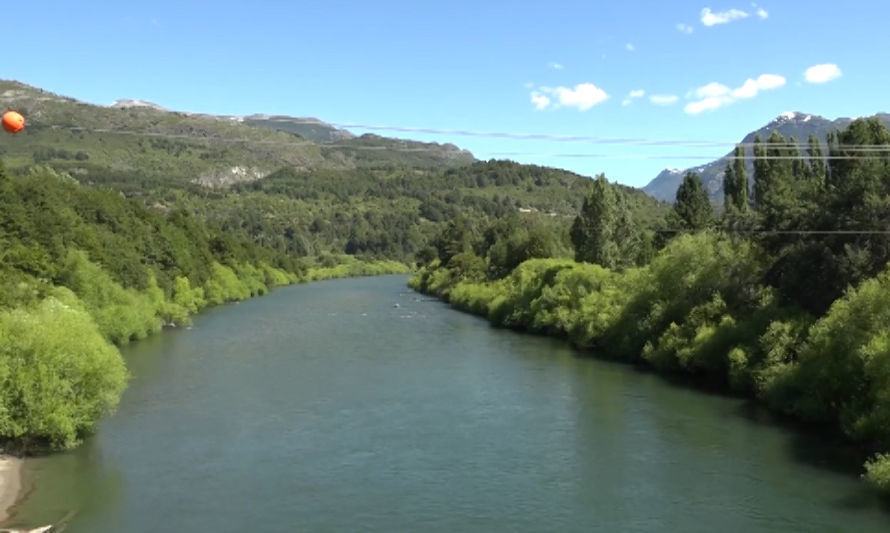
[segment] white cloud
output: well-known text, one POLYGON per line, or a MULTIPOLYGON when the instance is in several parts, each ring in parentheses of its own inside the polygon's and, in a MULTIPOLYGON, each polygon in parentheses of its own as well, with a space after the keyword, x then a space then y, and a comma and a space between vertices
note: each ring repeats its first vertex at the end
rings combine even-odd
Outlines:
POLYGON ((757 9, 756 14, 760 19, 764 19, 768 18, 769 15, 767 11, 761 7, 757 9))
POLYGON ((841 77, 842 73, 839 67, 835 64, 819 64, 808 68, 805 72, 805 78, 808 83, 825 83, 835 79, 841 77))
POLYGON ((635 46, 631 43, 627 43, 625 46, 626 50, 630 52, 636 51, 635 50, 635 46))
POLYGON ((622 102, 622 106, 627 106, 631 104, 634 99, 642 98, 645 94, 645 92, 642 88, 637 90, 631 90, 627 96, 622 102))
POLYGON ((534 83, 530 82, 526 82, 526 83, 522 85, 527 89, 531 89, 534 87, 534 83))
POLYGON ((560 63, 556 62, 552 62, 547 66, 550 68, 554 70, 563 70, 565 66, 560 63))
POLYGON ((786 84, 786 79, 782 76, 771 74, 764 74, 755 79, 748 78, 742 86, 732 91, 732 96, 737 99, 744 99, 753 98, 760 90, 769 90, 778 88, 786 84))
POLYGON ((710 97, 689 103, 683 108, 686 113, 695 115, 707 110, 714 110, 722 106, 732 102, 732 99, 727 97, 710 97))
POLYGON ((730 93, 732 91, 726 86, 716 82, 713 82, 689 92, 691 93, 686 97, 694 97, 700 99, 721 97, 730 93))
POLYGON ((537 109, 541 110, 550 108, 554 109, 562 107, 574 107, 581 111, 586 111, 609 98, 605 91, 591 83, 581 83, 572 88, 560 86, 555 88, 547 87, 541 87, 536 91, 532 91, 530 96, 537 109))
POLYGON ((656 94, 649 97, 650 102, 655 105, 666 106, 676 103, 680 99, 675 95, 662 95, 656 94))
POLYGON ((537 91, 532 91, 531 96, 531 101, 535 106, 536 110, 543 110, 550 106, 551 101, 549 97, 546 96, 537 91))
POLYGON ((745 81, 745 82, 742 86, 732 91, 732 96, 735 98, 742 99, 753 98, 757 93, 759 89, 756 81, 750 78, 745 81))
POLYGON ((709 27, 720 24, 725 24, 737 20, 746 18, 750 15, 747 12, 736 9, 732 9, 722 12, 712 12, 710 8, 707 7, 702 9, 701 14, 701 20, 702 24, 709 27))
POLYGON ((568 107, 575 107, 582 111, 586 111, 595 105, 607 99, 608 95, 601 89, 590 83, 583 83, 577 85, 572 89, 564 87, 558 87, 554 89, 554 95, 558 98, 560 105, 568 107))
POLYGON ((786 80, 783 76, 772 74, 763 74, 757 78, 758 87, 762 90, 769 90, 778 88, 783 86, 786 84, 786 80))
POLYGON ((762 74, 755 79, 749 78, 739 87, 735 89, 731 89, 725 85, 713 82, 689 92, 686 98, 695 99, 684 107, 684 111, 689 114, 698 114, 704 111, 711 111, 732 103, 740 99, 749 99, 755 97, 760 91, 775 89, 786 85, 786 78, 773 74, 762 74))
POLYGON ((685 24, 681 23, 676 24, 676 29, 682 33, 688 34, 692 34, 694 30, 694 28, 690 25, 685 24))

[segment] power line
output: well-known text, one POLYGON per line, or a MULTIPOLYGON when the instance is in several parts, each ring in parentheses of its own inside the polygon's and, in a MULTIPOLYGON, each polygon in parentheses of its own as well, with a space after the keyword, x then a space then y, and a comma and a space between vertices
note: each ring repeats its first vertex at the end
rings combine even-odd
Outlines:
MULTIPOLYGON (((379 125, 370 125, 354 123, 330 123, 331 126, 342 129, 352 128, 373 131, 393 131, 397 132, 463 136, 491 138, 504 138, 518 140, 538 140, 560 142, 572 142, 602 144, 622 144, 645 145, 716 147, 753 147, 759 145, 754 142, 723 141, 684 139, 623 138, 619 137, 585 136, 566 136, 562 135, 496 132, 482 132, 478 131, 379 125)), ((763 139, 760 145, 771 148, 792 148, 806 145, 806 140, 795 142, 770 143, 763 139)), ((879 147, 885 150, 890 150, 890 145, 836 145, 840 148, 879 147)), ((304 121, 297 119, 287 121, 293 123, 318 125, 318 122, 304 121)))
MULTIPOLYGON (((416 152, 441 152, 441 147, 377 146, 352 145, 319 143, 303 139, 288 140, 254 139, 247 137, 225 137, 217 135, 202 135, 194 133, 172 133, 104 128, 91 128, 75 126, 49 126, 53 130, 181 139, 206 142, 292 147, 297 146, 313 146, 325 149, 381 151, 416 152)), ((586 142, 596 144, 615 144, 674 147, 735 146, 757 146, 757 143, 731 143, 685 140, 671 140, 557 136, 542 134, 517 134, 486 132, 472 132, 460 130, 441 130, 426 128, 412 128, 388 126, 371 126, 355 124, 338 124, 334 127, 372 128, 406 132, 463 135, 520 140, 539 140, 561 142, 586 142)), ((733 160, 738 159, 749 160, 753 157, 738 157, 731 155, 720 157, 713 154, 665 154, 643 153, 547 153, 523 151, 491 152, 492 156, 520 157, 616 159, 671 160, 713 160, 718 159, 733 160)), ((826 160, 857 159, 855 154, 890 155, 890 145, 838 145, 839 149, 847 154, 822 156, 826 160)), ((761 158, 768 160, 796 160, 803 156, 789 155, 767 155, 761 158)), ((798 147, 802 145, 783 143, 762 143, 767 148, 798 147)), ((312 121, 290 121, 310 125, 319 125, 312 121)), ((403 139, 389 139, 398 142, 410 142, 403 139)))

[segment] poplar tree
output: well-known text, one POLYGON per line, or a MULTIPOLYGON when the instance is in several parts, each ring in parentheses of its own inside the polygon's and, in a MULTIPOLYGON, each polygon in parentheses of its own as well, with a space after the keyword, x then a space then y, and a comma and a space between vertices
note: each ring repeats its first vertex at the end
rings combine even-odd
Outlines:
POLYGON ((727 211, 734 211, 745 214, 748 210, 748 181, 747 172, 745 166, 745 149, 741 146, 737 146, 734 150, 731 161, 727 165, 724 176, 724 186, 725 206, 727 211))
POLYGON ((747 171, 745 165, 745 148, 742 146, 737 146, 735 150, 733 165, 737 191, 736 202, 736 206, 740 212, 747 212, 749 203, 749 185, 747 171))
POLYGON ((817 138, 811 134, 808 139, 808 145, 807 154, 809 166, 809 174, 811 178, 819 182, 824 182, 826 175, 826 166, 821 147, 817 138))

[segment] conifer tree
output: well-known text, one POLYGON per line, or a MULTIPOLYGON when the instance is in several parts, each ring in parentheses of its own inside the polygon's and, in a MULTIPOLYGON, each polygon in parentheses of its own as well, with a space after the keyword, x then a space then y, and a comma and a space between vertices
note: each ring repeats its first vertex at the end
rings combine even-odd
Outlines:
POLYGON ((681 225, 686 229, 698 230, 708 228, 713 223, 713 209, 699 177, 696 173, 690 172, 685 175, 683 182, 677 191, 674 212, 678 218, 681 225))
POLYGON ((615 187, 608 183, 604 175, 599 175, 594 181, 590 194, 585 198, 580 214, 575 218, 570 231, 570 236, 575 252, 575 261, 595 263, 607 268, 618 268, 636 263, 640 253, 641 238, 639 229, 633 220, 625 198, 615 187))

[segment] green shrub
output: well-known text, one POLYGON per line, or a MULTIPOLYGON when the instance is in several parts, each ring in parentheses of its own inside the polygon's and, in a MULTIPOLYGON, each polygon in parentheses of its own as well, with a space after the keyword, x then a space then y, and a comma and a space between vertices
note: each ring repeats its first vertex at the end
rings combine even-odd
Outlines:
POLYGON ((211 276, 204 288, 207 302, 216 305, 222 304, 227 302, 245 300, 251 296, 250 288, 241 280, 238 277, 234 270, 217 262, 213 262, 211 266, 211 276))
POLYGON ((83 251, 71 250, 68 255, 60 281, 80 298, 96 322, 100 331, 107 340, 119 345, 125 344, 130 341, 144 338, 151 333, 159 331, 161 327, 161 321, 157 315, 156 303, 152 301, 151 295, 134 289, 125 289, 97 265, 91 262, 83 251))
POLYGON ((118 351, 105 340, 90 315, 71 292, 60 288, 55 291, 61 298, 49 297, 34 308, 0 312, 0 438, 46 441, 52 447, 69 448, 76 444, 79 437, 93 428, 97 420, 116 406, 127 379, 125 367, 118 351))
POLYGON ((838 420, 846 433, 860 440, 875 440, 884 444, 890 444, 890 334, 887 329, 890 319, 890 270, 886 270, 877 277, 866 281, 833 304, 827 313, 811 327, 806 342, 800 351, 796 387, 801 392, 795 396, 793 410, 804 418, 812 420, 838 420))
POLYGON ((876 454, 872 459, 865 463, 866 472, 863 476, 866 481, 874 487, 887 494, 890 495, 890 453, 876 454))

